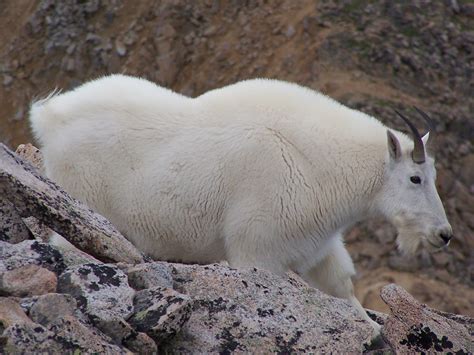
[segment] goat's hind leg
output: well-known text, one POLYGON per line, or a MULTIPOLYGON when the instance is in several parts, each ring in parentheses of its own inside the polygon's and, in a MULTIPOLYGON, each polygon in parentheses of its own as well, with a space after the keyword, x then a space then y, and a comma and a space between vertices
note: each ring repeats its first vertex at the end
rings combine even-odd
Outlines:
POLYGON ((334 240, 329 252, 323 260, 301 275, 310 285, 330 295, 340 298, 346 299, 357 309, 361 316, 371 324, 374 329, 375 336, 380 334, 381 326, 370 318, 354 294, 354 289, 351 277, 355 275, 355 270, 352 260, 343 243, 340 234, 334 240))

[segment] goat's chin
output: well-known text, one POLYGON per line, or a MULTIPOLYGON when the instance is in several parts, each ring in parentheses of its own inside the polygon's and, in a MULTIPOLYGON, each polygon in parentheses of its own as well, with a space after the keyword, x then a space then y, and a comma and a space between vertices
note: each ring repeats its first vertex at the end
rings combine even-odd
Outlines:
POLYGON ((443 244, 440 245, 435 243, 428 238, 425 238, 423 241, 423 245, 425 249, 429 251, 430 253, 435 252, 446 249, 448 245, 443 243, 443 244))
POLYGON ((398 235, 396 240, 398 248, 400 252, 406 255, 414 255, 419 251, 422 246, 421 239, 416 233, 411 233, 400 231, 398 235))

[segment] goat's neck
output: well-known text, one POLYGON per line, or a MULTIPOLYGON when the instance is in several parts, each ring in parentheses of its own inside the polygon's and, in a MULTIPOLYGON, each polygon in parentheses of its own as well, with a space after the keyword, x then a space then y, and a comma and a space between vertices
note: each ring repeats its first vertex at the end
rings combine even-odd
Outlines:
POLYGON ((360 145, 357 149, 345 152, 337 152, 327 153, 324 158, 331 167, 331 171, 324 171, 315 166, 316 175, 314 182, 318 195, 315 196, 315 206, 317 214, 323 214, 327 218, 321 218, 324 222, 326 231, 328 234, 337 230, 344 229, 359 221, 378 215, 374 200, 382 185, 385 167, 385 150, 376 149, 373 147, 360 145), (344 156, 344 162, 336 159, 342 155, 344 156))

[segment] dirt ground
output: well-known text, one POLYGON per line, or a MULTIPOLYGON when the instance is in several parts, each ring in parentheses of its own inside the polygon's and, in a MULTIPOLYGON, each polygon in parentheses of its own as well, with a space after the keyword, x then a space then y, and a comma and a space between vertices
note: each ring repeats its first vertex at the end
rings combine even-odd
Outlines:
POLYGON ((196 96, 208 90, 248 78, 266 77, 292 81, 323 92, 345 104, 373 115, 397 129, 406 130, 393 114, 393 107, 408 112, 413 104, 427 111, 436 120, 436 149, 439 191, 456 234, 449 250, 431 254, 422 252, 414 258, 403 257, 395 250, 395 230, 382 221, 371 221, 357 226, 348 233, 346 240, 359 272, 356 282, 356 293, 366 307, 385 311, 377 291, 385 284, 395 282, 404 287, 419 300, 441 310, 474 316, 474 149, 473 88, 474 48, 474 4, 470 1, 313 1, 308 0, 242 1, 202 0, 198 1, 44 0, 3 0, 0 6, 0 140, 13 147, 32 140, 27 121, 29 103, 56 88, 70 89, 87 80, 111 73, 125 73, 144 77, 189 96, 196 96))

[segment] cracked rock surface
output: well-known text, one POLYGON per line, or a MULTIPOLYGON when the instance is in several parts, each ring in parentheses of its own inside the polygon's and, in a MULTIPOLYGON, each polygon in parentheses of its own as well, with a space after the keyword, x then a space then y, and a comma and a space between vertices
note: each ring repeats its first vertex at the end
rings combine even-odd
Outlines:
POLYGON ((393 350, 399 353, 415 353, 428 352, 433 353, 438 352, 442 353, 467 354, 472 353, 474 349, 474 319, 467 317, 450 314, 434 310, 416 301, 412 296, 399 286, 392 284, 382 288, 381 296, 390 308, 392 313, 386 321, 383 330, 383 335, 387 339, 393 350))
POLYGON ((362 352, 371 339, 372 330, 369 324, 361 319, 353 308, 345 301, 328 296, 317 290, 308 287, 302 280, 295 276, 284 278, 279 277, 263 270, 253 269, 236 270, 222 265, 194 266, 173 264, 173 275, 175 283, 175 289, 193 297, 193 311, 189 320, 184 326, 182 331, 165 346, 166 350, 176 349, 180 352, 192 353, 195 348, 209 353, 255 352, 264 350, 271 353, 318 352, 324 353, 331 352, 337 353, 362 352))
POLYGON ((158 344, 165 340, 171 338, 178 333, 191 316, 191 310, 192 300, 187 296, 179 293, 172 289, 160 287, 154 287, 137 292, 134 302, 135 306, 133 316, 128 320, 133 327, 138 331, 145 332, 153 338, 158 344))

